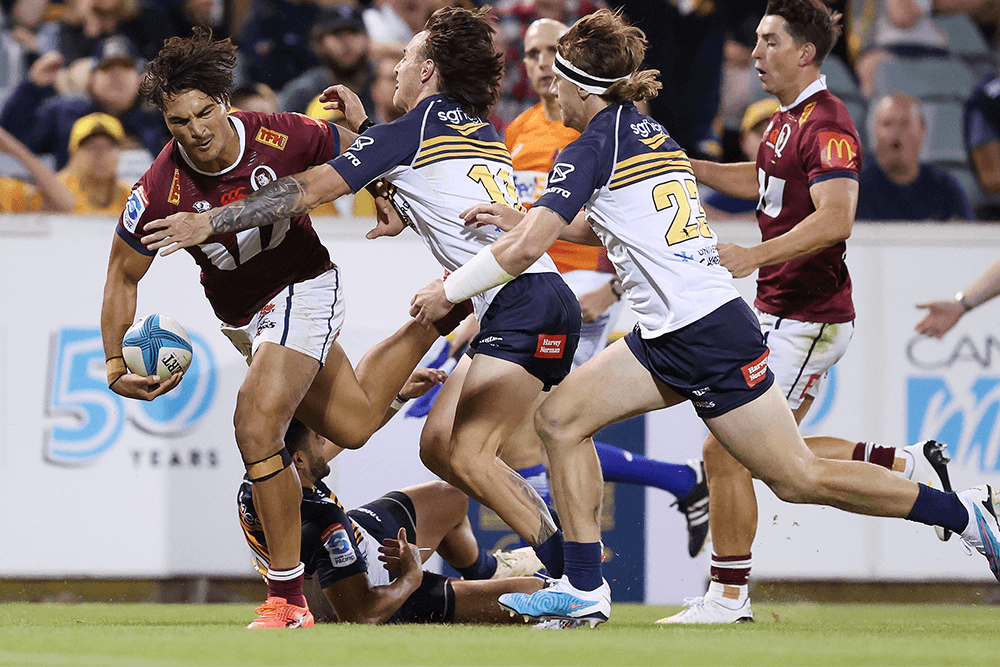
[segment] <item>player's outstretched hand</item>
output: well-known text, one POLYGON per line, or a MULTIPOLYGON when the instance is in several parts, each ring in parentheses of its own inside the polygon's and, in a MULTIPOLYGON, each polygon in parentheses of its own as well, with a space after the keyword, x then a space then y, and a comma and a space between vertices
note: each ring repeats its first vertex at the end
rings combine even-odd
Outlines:
POLYGON ((399 393, 402 398, 409 399, 419 398, 427 393, 434 386, 442 384, 447 380, 448 374, 444 371, 438 368, 417 368, 411 374, 399 393))
POLYGON ((464 211, 461 216, 467 225, 478 227, 493 225, 504 231, 509 231, 519 224, 525 214, 510 207, 500 204, 490 203, 492 204, 478 204, 464 211))
POLYGON ((936 338, 940 338, 953 327, 966 311, 958 301, 952 300, 936 301, 917 305, 917 307, 928 311, 927 315, 916 325, 916 331, 921 334, 936 338))
POLYGON ((718 243, 718 252, 721 265, 725 268, 730 271, 734 278, 740 278, 745 277, 753 273, 758 267, 753 263, 750 250, 738 245, 726 243, 718 243))
POLYGON ((396 236, 408 226, 393 204, 388 191, 388 185, 383 179, 379 179, 367 188, 374 198, 376 210, 376 226, 366 233, 366 238, 370 240, 386 236, 396 236))
POLYGON ((455 305, 446 297, 443 285, 443 280, 438 279, 421 289, 412 299, 409 314, 424 326, 429 326, 446 315, 455 305))
POLYGON ((400 527, 396 539, 386 537, 383 541, 383 545, 379 547, 379 560, 384 563, 387 570, 391 573, 401 576, 422 571, 422 561, 418 547, 407 541, 405 528, 400 527))
POLYGON ((126 373, 113 382, 110 389, 123 397, 140 400, 151 401, 155 398, 172 390, 181 382, 182 374, 176 373, 163 380, 158 376, 144 376, 133 373, 126 373))
POLYGON ((357 132, 361 123, 368 117, 359 96, 346 86, 338 84, 326 88, 318 99, 323 105, 323 109, 343 112, 348 126, 352 131, 357 132))
POLYGON ((212 232, 211 223, 207 214, 187 212, 173 214, 164 219, 155 220, 147 224, 145 229, 148 233, 142 237, 141 242, 151 250, 162 250, 161 256, 166 256, 183 248, 200 244, 208 238, 212 232))

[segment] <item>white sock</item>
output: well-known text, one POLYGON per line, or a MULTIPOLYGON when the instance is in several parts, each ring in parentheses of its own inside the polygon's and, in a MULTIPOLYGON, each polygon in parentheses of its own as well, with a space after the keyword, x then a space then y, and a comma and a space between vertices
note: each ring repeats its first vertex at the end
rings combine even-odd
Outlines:
POLYGON ((737 609, 744 604, 748 596, 748 585, 741 585, 739 586, 712 581, 710 583, 708 592, 706 598, 711 599, 725 607, 731 609, 737 609), (731 597, 735 594, 737 597, 731 597))

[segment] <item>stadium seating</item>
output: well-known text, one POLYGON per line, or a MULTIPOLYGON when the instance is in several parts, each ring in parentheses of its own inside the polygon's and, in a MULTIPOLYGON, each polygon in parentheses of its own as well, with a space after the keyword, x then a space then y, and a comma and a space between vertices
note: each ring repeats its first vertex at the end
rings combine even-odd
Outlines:
POLYGON ((955 56, 964 61, 972 71, 977 82, 981 80, 986 76, 995 74, 1000 68, 1000 53, 997 49, 990 46, 976 24, 969 16, 960 13, 948 16, 935 17, 935 24, 949 35, 949 51, 955 56))

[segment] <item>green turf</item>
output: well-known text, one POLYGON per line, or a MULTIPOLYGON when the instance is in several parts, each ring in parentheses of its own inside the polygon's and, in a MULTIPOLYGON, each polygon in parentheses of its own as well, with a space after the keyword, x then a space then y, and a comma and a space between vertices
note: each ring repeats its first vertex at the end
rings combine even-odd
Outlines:
POLYGON ((1000 609, 987 606, 927 605, 762 605, 755 607, 756 623, 730 626, 674 627, 653 626, 652 621, 676 609, 616 604, 612 621, 593 630, 535 631, 527 627, 385 626, 328 625, 302 631, 246 631, 243 626, 253 617, 251 605, 57 604, 0 604, 0 665, 202 666, 417 665, 580 665, 850 665, 1000 665, 1000 609))

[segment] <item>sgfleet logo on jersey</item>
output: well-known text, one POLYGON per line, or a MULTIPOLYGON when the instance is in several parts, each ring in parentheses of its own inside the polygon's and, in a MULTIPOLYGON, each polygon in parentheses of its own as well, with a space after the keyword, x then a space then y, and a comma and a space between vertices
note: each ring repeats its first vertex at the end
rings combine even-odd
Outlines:
POLYGON ((854 161, 857 154, 857 148, 854 138, 842 132, 826 131, 818 133, 821 162, 825 168, 849 168, 854 166, 854 161))
POLYGON ((482 118, 472 117, 467 114, 460 108, 454 108, 446 111, 438 111, 437 116, 441 122, 459 125, 466 125, 479 123, 480 128, 488 124, 482 122, 482 118))
POLYGON ((179 169, 175 168, 167 200, 169 204, 175 205, 179 205, 181 199, 180 194, 179 173, 179 169))
POLYGON ((348 533, 344 526, 338 522, 328 527, 322 534, 321 539, 330 557, 331 561, 335 567, 344 567, 353 563, 357 560, 357 556, 349 539, 348 533))
POLYGON ((148 205, 148 199, 145 194, 143 186, 140 184, 134 188, 127 201, 123 213, 122 222, 127 231, 134 233, 142 216, 148 205))
POLYGON ((539 358, 561 359, 564 355, 567 335, 543 335, 538 336, 537 346, 534 357, 539 358))
POLYGON ((647 118, 638 123, 631 124, 630 127, 634 134, 640 137, 646 138, 660 134, 666 134, 665 129, 658 123, 651 119, 647 118))
POLYGON ((262 126, 259 129, 255 139, 260 143, 271 146, 280 150, 284 150, 288 140, 288 136, 278 132, 262 126))
POLYGON ((746 381, 749 387, 753 387, 764 379, 767 373, 767 361, 769 354, 769 350, 765 350, 765 352, 756 360, 742 367, 741 370, 746 381))

